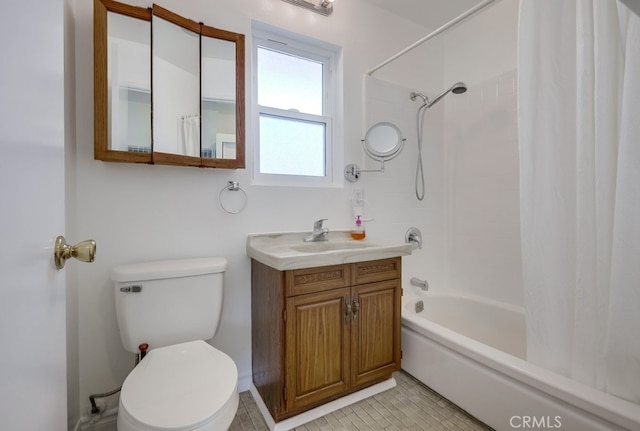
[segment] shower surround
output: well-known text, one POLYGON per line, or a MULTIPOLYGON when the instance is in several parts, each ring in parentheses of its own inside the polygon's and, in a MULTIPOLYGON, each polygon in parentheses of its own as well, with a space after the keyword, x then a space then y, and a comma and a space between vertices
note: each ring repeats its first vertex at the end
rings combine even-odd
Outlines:
MULTIPOLYGON (((365 78, 365 125, 377 121, 397 122, 408 139, 402 165, 389 166, 389 176, 368 177, 366 182, 370 216, 385 222, 385 229, 374 222, 369 230, 377 229, 390 235, 404 226, 416 226, 423 231, 424 247, 405 259, 405 280, 415 277, 428 280, 431 292, 423 298, 425 304, 436 297, 476 298, 470 309, 476 312, 486 302, 524 311, 525 301, 522 267, 520 169, 517 100, 517 79, 518 1, 505 1, 455 28, 433 43, 442 51, 442 80, 425 79, 423 88, 411 88, 400 79, 392 83, 365 78), (436 107, 428 112, 425 127, 424 158, 427 189, 425 200, 417 204, 412 198, 415 161, 415 113, 403 98, 407 91, 423 92, 432 98, 443 85, 464 80, 470 88, 466 94, 445 100, 443 107, 436 107)), ((561 405, 560 421, 568 427, 572 423, 580 424, 581 429, 636 429, 640 424, 640 407, 525 361, 522 351, 515 362, 507 362, 481 370, 475 368, 455 369, 450 377, 470 373, 458 381, 469 382, 461 392, 469 390, 473 380, 483 380, 482 388, 500 391, 501 371, 519 368, 529 377, 515 379, 530 386, 533 398, 542 399, 547 406, 561 405), (583 413, 563 410, 571 404, 583 413)), ((471 411, 477 410, 463 398, 457 400, 451 378, 438 380, 428 369, 455 363, 489 363, 487 359, 504 355, 495 348, 481 344, 416 314, 409 301, 404 313, 403 347, 405 368, 471 411), (432 361, 431 367, 424 364, 427 357, 445 359, 432 361)), ((506 417, 546 414, 529 403, 506 402, 517 397, 505 391, 504 400, 493 410, 506 417)), ((423 294, 406 282, 404 299, 423 294)), ((507 429, 513 425, 487 418, 488 423, 498 429, 507 429)), ((417 52, 414 59, 416 65, 434 57, 417 52)), ((549 426, 558 427, 553 415, 549 426)), ((474 398, 482 399, 482 390, 474 398)))

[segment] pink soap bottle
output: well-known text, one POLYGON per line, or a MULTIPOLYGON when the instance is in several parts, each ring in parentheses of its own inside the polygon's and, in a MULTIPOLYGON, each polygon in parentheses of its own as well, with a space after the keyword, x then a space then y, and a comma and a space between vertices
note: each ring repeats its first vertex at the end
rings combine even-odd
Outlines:
POLYGON ((358 215, 355 223, 355 227, 351 232, 351 237, 355 240, 363 240, 366 236, 364 227, 360 218, 360 215, 358 215))

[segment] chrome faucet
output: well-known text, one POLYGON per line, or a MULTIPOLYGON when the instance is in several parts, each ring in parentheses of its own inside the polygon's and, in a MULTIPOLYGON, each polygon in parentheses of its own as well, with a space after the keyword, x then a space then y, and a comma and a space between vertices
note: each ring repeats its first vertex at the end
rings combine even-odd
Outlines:
POLYGON ((422 291, 428 291, 429 287, 429 283, 425 280, 420 279, 416 277, 412 277, 410 280, 410 284, 414 286, 420 287, 422 291))
POLYGON ((326 241, 328 240, 327 236, 329 232, 329 229, 323 227, 323 222, 328 219, 321 219, 314 222, 313 231, 312 233, 304 238, 304 242, 309 242, 326 241))

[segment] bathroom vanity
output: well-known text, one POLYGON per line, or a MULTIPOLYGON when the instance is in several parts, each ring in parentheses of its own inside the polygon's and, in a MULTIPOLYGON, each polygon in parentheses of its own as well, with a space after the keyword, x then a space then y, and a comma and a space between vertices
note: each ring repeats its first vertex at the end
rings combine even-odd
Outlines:
POLYGON ((318 266, 308 266, 310 261, 297 268, 287 269, 281 266, 298 266, 294 253, 279 261, 269 260, 252 248, 250 237, 246 249, 252 260, 252 347, 253 383, 275 422, 283 420, 351 393, 391 378, 393 372, 400 369, 401 355, 401 255, 411 254, 411 246, 388 247, 384 248, 372 243, 353 244, 341 239, 321 245, 310 244, 305 256, 312 253, 317 257, 318 266), (332 257, 344 261, 337 264, 326 264, 332 257), (337 258, 345 248, 353 251, 337 258), (360 248, 369 248, 360 255, 360 248))

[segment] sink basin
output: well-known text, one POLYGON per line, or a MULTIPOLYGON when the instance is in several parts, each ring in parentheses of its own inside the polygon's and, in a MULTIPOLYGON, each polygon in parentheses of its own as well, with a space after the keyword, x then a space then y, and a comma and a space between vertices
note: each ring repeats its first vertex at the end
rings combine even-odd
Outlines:
POLYGON ((364 240, 352 240, 349 231, 330 231, 327 241, 309 242, 304 242, 304 238, 309 234, 308 232, 257 234, 248 236, 246 250, 248 256, 262 263, 279 270, 287 270, 382 259, 406 255, 410 255, 412 251, 411 245, 399 241, 395 242, 378 241, 368 238, 364 240))
POLYGON ((353 250, 374 247, 377 245, 361 241, 342 241, 338 242, 334 241, 323 241, 321 242, 306 242, 301 244, 289 246, 291 249, 302 253, 314 253, 325 252, 335 250, 353 250))

